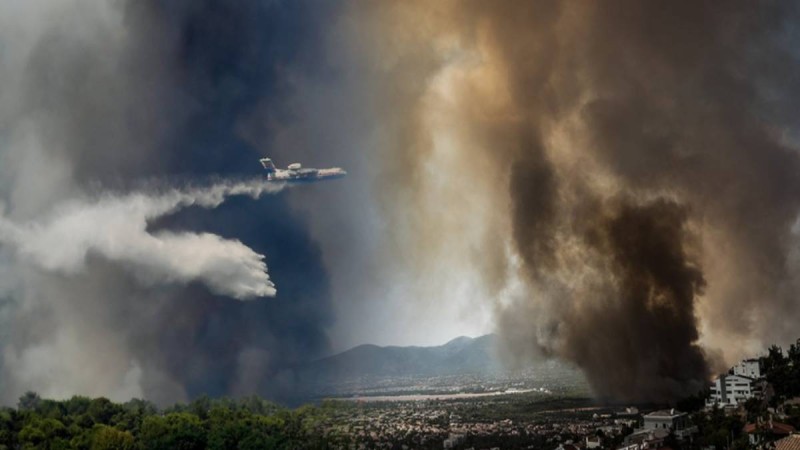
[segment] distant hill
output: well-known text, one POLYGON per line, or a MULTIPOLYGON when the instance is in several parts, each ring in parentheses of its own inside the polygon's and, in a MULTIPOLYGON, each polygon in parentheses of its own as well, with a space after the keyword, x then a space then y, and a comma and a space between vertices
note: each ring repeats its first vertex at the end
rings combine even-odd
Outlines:
POLYGON ((362 345, 332 356, 321 359, 308 364, 301 368, 302 378, 315 381, 339 381, 352 380, 366 377, 373 378, 434 376, 476 373, 487 373, 498 370, 500 366, 493 354, 497 336, 491 334, 476 338, 458 337, 443 345, 428 347, 410 346, 406 347, 392 346, 362 345))
POLYGON ((379 395, 395 395, 413 393, 469 392, 502 391, 509 389, 544 389, 550 392, 587 392, 585 380, 579 372, 569 365, 554 359, 532 361, 521 367, 507 368, 497 358, 495 351, 499 344, 497 335, 490 334, 475 338, 458 337, 443 345, 427 347, 411 346, 406 347, 392 346, 362 345, 340 353, 295 367, 289 372, 281 374, 275 382, 294 382, 293 390, 301 399, 288 399, 297 403, 330 396, 379 395))

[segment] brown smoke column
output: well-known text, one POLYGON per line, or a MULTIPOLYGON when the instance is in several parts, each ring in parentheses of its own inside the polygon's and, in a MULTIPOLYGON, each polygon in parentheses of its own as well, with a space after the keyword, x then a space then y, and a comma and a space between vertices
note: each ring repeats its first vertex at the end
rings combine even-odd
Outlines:
POLYGON ((541 352, 566 357, 584 370, 597 395, 616 400, 673 400, 701 388, 719 364, 797 337, 797 238, 793 229, 800 206, 800 168, 793 128, 798 88, 798 58, 792 51, 791 23, 796 22, 796 7, 775 2, 652 2, 630 1, 578 2, 473 2, 361 4, 351 23, 371 23, 368 33, 375 63, 365 69, 367 75, 379 80, 378 108, 391 143, 379 152, 384 159, 381 197, 400 235, 397 252, 422 276, 436 270, 479 269, 488 294, 497 300, 498 331, 505 336, 512 354, 523 355, 541 352), (509 295, 508 284, 516 278, 523 287, 509 295))

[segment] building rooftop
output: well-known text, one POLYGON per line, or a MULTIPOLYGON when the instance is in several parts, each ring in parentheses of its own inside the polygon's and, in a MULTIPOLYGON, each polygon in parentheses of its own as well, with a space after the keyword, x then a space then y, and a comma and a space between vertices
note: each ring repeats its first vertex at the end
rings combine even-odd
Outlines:
POLYGON ((669 410, 661 410, 655 411, 645 415, 645 418, 672 418, 680 416, 686 414, 674 409, 669 410))
MULTIPOLYGON (((777 422, 768 422, 761 425, 761 431, 769 431, 774 434, 781 435, 790 435, 796 431, 794 427, 788 424, 777 422)), ((743 431, 746 433, 753 433, 759 430, 759 426, 755 423, 749 423, 745 425, 743 431)))
POLYGON ((795 434, 779 440, 775 442, 775 450, 800 450, 800 435, 795 434))

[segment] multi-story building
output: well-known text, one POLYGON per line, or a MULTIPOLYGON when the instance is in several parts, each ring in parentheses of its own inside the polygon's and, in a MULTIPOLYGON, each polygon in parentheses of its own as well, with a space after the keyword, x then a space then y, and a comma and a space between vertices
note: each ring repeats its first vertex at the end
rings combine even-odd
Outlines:
POLYGON ((706 406, 711 407, 715 405, 722 407, 736 407, 752 398, 765 398, 768 390, 768 383, 763 378, 759 359, 745 359, 734 366, 728 374, 721 375, 714 380, 709 397, 706 401, 706 406))
POLYGON ((762 377, 761 371, 760 360, 758 359, 745 359, 733 367, 733 374, 750 378, 756 380, 762 377))
POLYGON ((751 398, 763 398, 763 384, 752 378, 740 375, 734 375, 724 374, 717 377, 711 388, 710 394, 706 402, 707 407, 711 407, 715 404, 720 407, 735 407, 751 398))

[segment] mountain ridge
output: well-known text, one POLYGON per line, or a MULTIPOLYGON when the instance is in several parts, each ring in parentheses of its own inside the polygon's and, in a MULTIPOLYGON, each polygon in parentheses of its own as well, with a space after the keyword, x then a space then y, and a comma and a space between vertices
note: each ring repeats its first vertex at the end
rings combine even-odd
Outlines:
POLYGON ((449 347, 457 345, 462 345, 477 340, 486 338, 491 339, 496 339, 496 334, 492 333, 481 335, 482 336, 473 337, 462 335, 449 340, 443 344, 427 346, 421 345, 409 345, 405 346, 399 345, 381 345, 369 343, 360 344, 350 348, 314 360, 314 362, 338 356, 364 348, 391 349, 429 349, 449 347))
POLYGON ((304 365, 301 369, 304 378, 311 378, 317 381, 338 381, 372 377, 433 376, 492 372, 500 367, 494 350, 497 343, 497 337, 493 333, 477 337, 459 336, 439 346, 380 346, 373 344, 363 344, 333 355, 321 358, 304 365))

